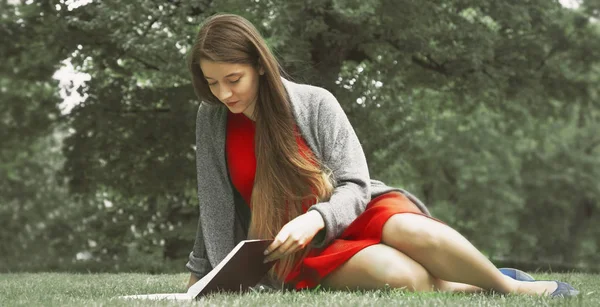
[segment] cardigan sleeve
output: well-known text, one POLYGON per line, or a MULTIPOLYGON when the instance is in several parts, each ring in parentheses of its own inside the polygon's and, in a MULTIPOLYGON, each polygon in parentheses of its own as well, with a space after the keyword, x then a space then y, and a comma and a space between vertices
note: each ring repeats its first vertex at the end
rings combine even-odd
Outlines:
POLYGON ((190 253, 185 267, 199 279, 203 277, 213 269, 208 259, 204 245, 201 226, 199 221, 198 225, 195 242, 194 243, 193 249, 190 253))
POLYGON ((334 95, 326 91, 318 105, 318 113, 316 117, 316 123, 317 145, 321 154, 321 162, 332 171, 334 182, 334 188, 332 196, 328 201, 315 204, 308 210, 317 210, 323 217, 326 226, 312 240, 311 245, 318 248, 326 246, 334 239, 340 236, 347 227, 364 211, 370 199, 370 179, 366 159, 358 138, 347 117, 334 95))
MULTIPOLYGON (((189 255, 188 260, 186 264, 186 268, 197 277, 201 278, 213 269, 208 259, 204 239, 200 217, 199 217, 194 245, 192 250, 189 255)), ((204 146, 211 143, 207 140, 208 134, 205 125, 207 125, 208 119, 208 106, 203 103, 202 102, 198 110, 196 121, 196 158, 197 168, 199 163, 204 163, 202 154, 199 154, 200 146, 204 146)), ((200 182, 203 180, 210 180, 210 178, 204 178, 205 176, 203 172, 197 171, 198 189, 198 193, 199 201, 202 201, 200 193, 200 182)))

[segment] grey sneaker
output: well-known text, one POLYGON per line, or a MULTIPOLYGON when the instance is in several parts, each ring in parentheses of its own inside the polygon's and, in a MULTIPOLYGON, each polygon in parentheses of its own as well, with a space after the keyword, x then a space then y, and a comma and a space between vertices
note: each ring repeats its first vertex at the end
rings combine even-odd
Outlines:
POLYGON ((572 297, 577 296, 580 292, 573 287, 569 284, 564 282, 558 281, 554 281, 556 282, 558 286, 556 290, 552 293, 549 295, 552 297, 563 298, 568 297, 572 297))
POLYGON ((532 276, 525 272, 517 269, 511 268, 500 268, 499 271, 503 274, 516 280, 521 281, 535 281, 535 280, 532 276))

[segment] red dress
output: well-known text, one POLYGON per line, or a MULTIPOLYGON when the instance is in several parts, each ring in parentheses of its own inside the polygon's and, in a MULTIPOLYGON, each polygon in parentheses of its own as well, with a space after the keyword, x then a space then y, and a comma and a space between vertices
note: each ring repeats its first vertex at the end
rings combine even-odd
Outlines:
MULTIPOLYGON (((285 283, 295 283, 295 289, 312 288, 318 285, 323 278, 364 248, 381 242, 382 233, 384 224, 392 215, 400 213, 411 213, 427 216, 419 210, 417 206, 400 192, 390 192, 372 199, 368 204, 365 211, 337 238, 325 247, 312 249, 304 260, 286 278, 285 283)), ((254 141, 255 129, 255 123, 244 115, 228 112, 226 150, 228 168, 233 185, 245 200, 249 205, 256 171, 256 162, 254 141)), ((302 138, 298 136, 297 140, 300 150, 310 150, 302 138)))

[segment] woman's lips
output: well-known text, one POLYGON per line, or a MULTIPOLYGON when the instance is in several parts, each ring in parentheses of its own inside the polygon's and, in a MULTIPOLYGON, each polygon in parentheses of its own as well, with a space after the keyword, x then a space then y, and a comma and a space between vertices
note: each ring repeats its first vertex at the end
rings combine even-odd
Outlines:
POLYGON ((233 106, 239 102, 240 101, 234 101, 236 102, 232 102, 226 103, 226 104, 231 107, 232 106, 233 106))

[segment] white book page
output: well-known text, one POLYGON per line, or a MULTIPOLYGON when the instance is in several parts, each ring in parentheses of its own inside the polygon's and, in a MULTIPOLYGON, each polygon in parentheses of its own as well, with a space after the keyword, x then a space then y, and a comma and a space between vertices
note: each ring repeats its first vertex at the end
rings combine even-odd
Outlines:
POLYGON ((127 299, 138 299, 159 300, 179 300, 190 301, 194 299, 194 297, 187 293, 162 293, 160 294, 153 294, 139 295, 121 296, 118 298, 127 299))

